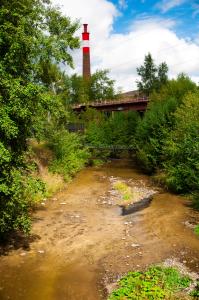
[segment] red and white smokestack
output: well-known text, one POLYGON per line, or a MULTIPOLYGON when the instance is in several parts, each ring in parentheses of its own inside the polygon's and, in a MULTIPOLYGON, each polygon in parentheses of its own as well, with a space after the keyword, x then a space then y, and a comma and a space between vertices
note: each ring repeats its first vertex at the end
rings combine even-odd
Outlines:
POLYGON ((83 24, 84 30, 82 34, 82 40, 83 60, 83 78, 85 79, 89 79, 91 75, 90 66, 90 52, 89 39, 89 35, 90 35, 87 29, 88 28, 88 24, 83 24))

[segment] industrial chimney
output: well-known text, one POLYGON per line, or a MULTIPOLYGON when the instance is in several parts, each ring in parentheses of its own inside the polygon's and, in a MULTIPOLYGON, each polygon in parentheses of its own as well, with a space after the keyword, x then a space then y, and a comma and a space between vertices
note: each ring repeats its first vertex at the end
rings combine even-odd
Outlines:
POLYGON ((89 24, 83 24, 84 30, 82 34, 82 40, 83 44, 82 48, 83 52, 83 78, 85 79, 89 79, 91 75, 90 66, 90 55, 89 38, 89 33, 87 29, 88 25, 89 24))

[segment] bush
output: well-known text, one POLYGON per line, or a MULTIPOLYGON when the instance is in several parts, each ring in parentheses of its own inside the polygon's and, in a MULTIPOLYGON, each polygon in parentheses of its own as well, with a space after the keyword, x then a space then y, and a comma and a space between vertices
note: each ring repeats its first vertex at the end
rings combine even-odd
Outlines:
POLYGON ((4 171, 0 181, 0 238, 4 237, 10 231, 19 229, 27 233, 30 231, 31 224, 30 219, 28 212, 38 195, 44 195, 45 189, 44 184, 40 180, 30 176, 27 177, 25 170, 22 172, 15 168, 13 168, 6 172, 4 171))
POLYGON ((161 167, 164 158, 162 149, 163 149, 164 142, 168 134, 172 127, 174 122, 172 113, 176 110, 176 101, 174 98, 170 98, 166 101, 162 102, 156 102, 151 104, 145 114, 143 119, 139 121, 136 131, 135 139, 136 155, 137 159, 140 164, 141 168, 145 171, 149 173, 153 173, 157 168, 161 167))
POLYGON ((66 130, 62 130, 57 132, 51 136, 49 143, 50 148, 52 149, 55 155, 55 159, 51 162, 50 169, 51 171, 56 172, 63 175, 66 181, 67 180, 76 174, 80 170, 81 170, 88 161, 90 157, 90 154, 87 148, 83 147, 83 142, 82 137, 74 133, 70 133, 66 130))
POLYGON ((175 119, 175 126, 173 131, 171 132, 166 140, 164 150, 164 154, 166 157, 166 162, 165 160, 164 165, 166 172, 166 181, 169 187, 173 190, 180 192, 199 192, 199 139, 198 135, 199 129, 199 93, 190 93, 185 97, 183 102, 174 115, 175 119))
POLYGON ((125 113, 121 112, 117 112, 112 115, 114 116, 106 117, 102 115, 104 114, 100 114, 100 117, 92 121, 87 123, 86 134, 86 139, 87 143, 94 147, 99 148, 100 149, 94 149, 93 153, 95 157, 99 158, 103 158, 105 159, 113 155, 115 149, 119 155, 122 149, 132 149, 132 132, 135 132, 137 124, 139 117, 137 113, 133 112, 127 112, 125 113))

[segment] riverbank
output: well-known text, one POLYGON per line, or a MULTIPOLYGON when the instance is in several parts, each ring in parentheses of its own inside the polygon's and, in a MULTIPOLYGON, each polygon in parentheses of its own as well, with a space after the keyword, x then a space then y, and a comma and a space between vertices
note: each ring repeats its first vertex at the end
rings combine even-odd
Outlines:
POLYGON ((155 195, 149 207, 135 213, 123 216, 119 215, 121 211, 117 206, 109 204, 105 199, 112 189, 111 178, 119 178, 126 182, 130 180, 137 183, 141 182, 149 189, 154 189, 148 177, 140 173, 127 161, 116 160, 98 168, 88 168, 81 171, 65 190, 59 192, 36 211, 33 217, 33 228, 32 233, 35 238, 26 249, 20 248, 9 252, 7 256, 0 256, 0 299, 25 300, 45 299, 50 300, 75 299, 90 300, 106 299, 106 295, 113 287, 113 283, 124 274, 132 270, 143 270, 152 264, 163 262, 169 259, 175 259, 194 272, 199 273, 199 239, 186 224, 199 219, 198 213, 194 211, 188 206, 189 201, 181 197, 160 191, 155 195))

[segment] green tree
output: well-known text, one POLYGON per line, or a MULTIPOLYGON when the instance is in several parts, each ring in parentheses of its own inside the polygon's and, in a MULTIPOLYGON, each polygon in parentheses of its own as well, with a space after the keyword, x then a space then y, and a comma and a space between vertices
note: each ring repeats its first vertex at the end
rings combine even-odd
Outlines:
POLYGON ((109 71, 107 70, 98 70, 91 76, 90 89, 90 96, 89 94, 90 101, 97 101, 110 100, 115 98, 114 81, 115 80, 110 79, 108 75, 109 71))
POLYGON ((70 87, 70 95, 68 98, 68 102, 73 104, 76 103, 86 103, 98 101, 108 100, 115 99, 116 95, 114 87, 114 80, 110 79, 108 75, 108 70, 99 70, 92 74, 90 80, 85 80, 79 75, 75 74, 71 76, 69 85, 70 87))
POLYGON ((174 115, 175 119, 175 126, 173 131, 169 135, 165 142, 164 152, 166 157, 164 165, 166 172, 166 181, 169 187, 176 191, 181 192, 188 192, 199 191, 199 139, 198 135, 199 131, 199 92, 195 93, 190 93, 186 95, 181 106, 177 109, 174 115))
POLYGON ((166 81, 166 83, 162 85, 160 89, 157 91, 153 91, 150 96, 150 101, 153 102, 159 101, 161 102, 166 101, 169 97, 175 98, 179 105, 181 104, 183 99, 186 94, 192 91, 193 92, 197 91, 197 86, 186 74, 182 73, 178 75, 176 79, 173 79, 166 81))
POLYGON ((176 109, 177 104, 175 98, 170 98, 163 102, 164 103, 159 102, 151 103, 148 110, 146 112, 143 119, 140 119, 136 131, 135 139, 136 155, 142 169, 148 173, 152 173, 162 166, 162 162, 164 161, 163 152, 163 147, 165 140, 173 126, 174 122, 173 113, 176 109))
POLYGON ((145 57, 143 65, 137 68, 137 72, 141 79, 140 81, 137 81, 137 85, 140 92, 146 95, 148 95, 154 90, 159 90, 161 86, 167 82, 168 78, 167 74, 168 72, 168 67, 166 63, 164 62, 162 63, 158 66, 156 66, 152 57, 150 53, 148 53, 145 57))
POLYGON ((0 171, 0 235, 10 230, 20 228, 27 231, 29 224, 27 195, 26 191, 29 185, 26 179, 28 172, 24 157, 24 152, 27 148, 27 140, 34 135, 36 137, 43 127, 43 122, 47 117, 49 111, 53 113, 59 106, 46 87, 49 82, 42 74, 41 70, 44 68, 44 62, 52 62, 56 64, 62 63, 66 63, 72 66, 73 64, 69 50, 79 47, 79 39, 73 36, 78 27, 78 23, 72 23, 69 18, 63 16, 60 11, 52 7, 50 1, 42 0, 11 0, 13 1, 2 0, 0 10, 0 111, 0 149, 1 154, 0 171))

